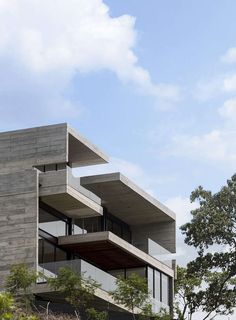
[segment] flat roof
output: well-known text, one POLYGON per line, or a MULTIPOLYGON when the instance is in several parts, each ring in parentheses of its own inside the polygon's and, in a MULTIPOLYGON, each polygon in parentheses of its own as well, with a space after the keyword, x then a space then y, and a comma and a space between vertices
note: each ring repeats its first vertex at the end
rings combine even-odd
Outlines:
POLYGON ((107 208, 108 211, 128 224, 132 226, 170 221, 175 221, 175 213, 143 190, 127 178, 117 171, 116 173, 112 173, 92 176, 80 177, 81 185, 94 193, 102 199, 102 205, 107 208))
POLYGON ((36 127, 4 132, 0 132, 0 146, 5 149, 0 158, 5 156, 6 151, 10 154, 15 161, 20 156, 24 161, 24 152, 26 159, 30 158, 33 165, 44 165, 48 164, 69 162, 71 167, 75 167, 107 163, 108 161, 108 157, 92 143, 74 130, 66 123, 56 124, 36 127))

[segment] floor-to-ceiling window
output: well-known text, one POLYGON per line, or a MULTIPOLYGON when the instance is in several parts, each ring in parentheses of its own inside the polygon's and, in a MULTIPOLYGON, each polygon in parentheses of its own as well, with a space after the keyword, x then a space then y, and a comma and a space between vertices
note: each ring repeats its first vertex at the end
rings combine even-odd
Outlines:
POLYGON ((163 303, 165 305, 169 306, 170 304, 170 278, 165 274, 157 270, 150 267, 148 267, 148 287, 152 297, 158 301, 163 303))

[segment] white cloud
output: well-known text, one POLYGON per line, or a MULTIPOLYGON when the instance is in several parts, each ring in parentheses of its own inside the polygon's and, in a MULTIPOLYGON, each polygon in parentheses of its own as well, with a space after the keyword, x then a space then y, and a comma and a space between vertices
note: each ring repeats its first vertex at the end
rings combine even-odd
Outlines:
POLYGON ((208 161, 212 163, 212 161, 217 161, 226 163, 234 168, 235 168, 236 154, 236 130, 231 130, 223 129, 221 130, 213 130, 208 133, 200 135, 177 135, 173 137, 172 141, 166 150, 167 154, 171 154, 171 155, 191 158, 199 161, 208 161))
POLYGON ((231 47, 233 48, 229 48, 226 52, 221 58, 222 62, 232 64, 230 63, 235 63, 236 61, 236 47, 231 47))
POLYGON ((202 101, 206 101, 212 99, 221 95, 225 95, 235 93, 236 91, 236 74, 234 73, 227 73, 229 74, 225 74, 219 75, 213 78, 214 79, 203 80, 198 83, 197 84, 195 89, 193 93, 193 95, 197 100, 202 101))
POLYGON ((192 210, 196 209, 198 205, 195 203, 191 203, 189 199, 190 198, 179 196, 171 198, 169 198, 166 202, 165 200, 165 205, 169 208, 176 213, 176 221, 177 227, 179 227, 190 220, 191 218, 191 213, 190 215, 191 210, 192 210))
POLYGON ((224 87, 223 82, 224 77, 222 75, 221 77, 217 77, 213 79, 206 80, 202 80, 197 83, 196 87, 193 92, 193 94, 194 98, 200 101, 206 101, 215 97, 223 93, 224 91, 224 87))
POLYGON ((227 77, 223 80, 223 90, 226 92, 235 92, 236 90, 236 74, 232 74, 234 75, 231 75, 227 77))
MULTIPOLYGON (((0 0, 0 60, 4 61, 9 60, 21 66, 22 70, 33 77, 47 80, 48 74, 54 74, 56 79, 61 79, 61 97, 65 89, 73 78, 76 72, 90 72, 105 69, 114 72, 121 81, 133 84, 143 93, 162 100, 175 101, 179 99, 179 89, 173 85, 153 83, 149 72, 138 64, 138 59, 133 50, 136 44, 135 18, 129 15, 124 15, 117 17, 111 17, 108 6, 101 0, 10 0, 0 0)), ((8 73, 6 65, 5 67, 5 77, 8 73)), ((14 95, 14 86, 12 90, 14 95)))
POLYGON ((235 127, 236 113, 236 97, 225 101, 223 105, 217 110, 223 121, 221 127, 215 129, 205 133, 197 135, 185 134, 177 134, 173 135, 171 140, 162 153, 169 155, 181 157, 187 157, 199 161, 207 161, 211 163, 220 162, 228 165, 235 169, 236 167, 236 131, 235 127))
POLYGON ((223 106, 218 109, 219 114, 224 118, 230 121, 235 121, 236 119, 236 98, 231 98, 233 99, 229 99, 224 102, 223 106))

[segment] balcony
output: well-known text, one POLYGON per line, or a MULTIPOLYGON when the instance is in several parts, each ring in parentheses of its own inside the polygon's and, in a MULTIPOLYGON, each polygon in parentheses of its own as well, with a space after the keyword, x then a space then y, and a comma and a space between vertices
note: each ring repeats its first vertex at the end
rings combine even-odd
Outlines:
POLYGON ((173 260, 172 258, 174 254, 167 250, 159 244, 154 241, 150 239, 148 239, 148 254, 152 256, 166 265, 171 268, 173 267, 173 260))
MULTIPOLYGON (((95 290, 95 299, 94 304, 97 304, 99 298, 99 304, 101 308, 101 300, 103 300, 104 306, 103 304, 104 310, 107 308, 107 302, 111 303, 110 310, 128 312, 128 311, 124 306, 118 305, 113 301, 108 293, 116 289, 116 282, 117 278, 108 273, 81 259, 77 259, 75 260, 69 260, 39 264, 38 270, 45 276, 38 280, 38 284, 34 292, 37 294, 44 295, 46 299, 48 298, 52 299, 53 296, 55 296, 45 282, 45 278, 50 277, 57 277, 59 269, 63 267, 69 267, 77 273, 83 275, 84 278, 90 278, 94 280, 100 284, 100 288, 95 290)), ((150 296, 150 301, 152 305, 153 311, 158 312, 162 309, 165 309, 168 313, 170 310, 169 306, 155 299, 150 296)), ((141 310, 137 308, 135 313, 139 313, 141 310)))
MULTIPOLYGON (((50 288, 45 281, 45 278, 50 277, 57 277, 59 269, 63 267, 69 267, 77 273, 83 275, 84 278, 90 278, 96 281, 101 286, 95 290, 95 298, 93 302, 93 307, 97 306, 105 310, 107 309, 107 305, 109 302, 109 310, 114 311, 120 311, 128 313, 128 309, 123 306, 116 304, 108 293, 116 289, 116 278, 113 276, 90 264, 85 261, 80 259, 75 260, 68 260, 46 263, 38 265, 38 270, 43 274, 42 278, 38 280, 37 284, 34 290, 34 293, 42 298, 53 302, 53 298, 59 301, 64 302, 64 298, 50 288)), ((140 308, 135 310, 140 313, 140 308)))
POLYGON ((43 172, 39 173, 39 194, 41 201, 45 203, 51 207, 59 211, 69 217, 76 218, 99 216, 101 216, 103 212, 103 209, 101 205, 101 199, 97 196, 80 185, 80 179, 73 176, 71 168, 67 167, 65 169, 43 172))
POLYGON ((109 270, 140 267, 149 265, 163 272, 172 278, 174 275, 174 271, 171 266, 168 265, 141 250, 109 231, 105 231, 101 232, 95 232, 91 233, 66 236, 58 236, 58 244, 66 250, 79 255, 84 259, 93 263, 105 270, 109 270))

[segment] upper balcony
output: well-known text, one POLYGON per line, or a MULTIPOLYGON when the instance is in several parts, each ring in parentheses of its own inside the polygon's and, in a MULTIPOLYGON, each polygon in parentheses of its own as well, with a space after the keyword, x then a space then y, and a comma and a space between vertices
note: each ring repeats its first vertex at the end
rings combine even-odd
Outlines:
POLYGON ((108 209, 108 211, 126 223, 131 226, 145 225, 154 223, 169 222, 175 221, 175 213, 173 212, 161 203, 136 185, 126 177, 125 177, 120 172, 91 176, 81 177, 81 185, 95 194, 102 199, 102 205, 108 209))
POLYGON ((128 225, 132 234, 132 243, 142 250, 148 253, 148 239, 151 239, 172 253, 175 253, 176 249, 176 234, 175 213, 136 185, 131 181, 120 173, 114 173, 91 176, 81 177, 81 184, 87 189, 94 193, 102 199, 102 206, 110 213, 114 216, 128 225))
POLYGON ((101 199, 90 191, 86 189, 80 185, 80 179, 73 176, 71 168, 67 167, 61 170, 53 171, 41 172, 39 175, 39 186, 40 184, 39 192, 40 200, 60 212, 69 217, 76 218, 83 218, 97 216, 101 216, 103 212, 103 209, 101 205, 101 199))

